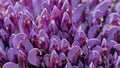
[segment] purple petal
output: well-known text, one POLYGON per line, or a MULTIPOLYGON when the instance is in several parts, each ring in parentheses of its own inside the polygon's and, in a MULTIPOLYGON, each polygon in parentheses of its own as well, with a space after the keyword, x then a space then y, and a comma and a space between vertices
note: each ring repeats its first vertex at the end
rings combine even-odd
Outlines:
POLYGON ((101 55, 102 53, 102 47, 101 46, 97 46, 92 49, 93 50, 94 50, 100 53, 101 55))
POLYGON ((42 57, 38 56, 43 54, 42 53, 38 48, 34 48, 30 50, 28 54, 28 62, 33 65, 38 67, 41 63, 41 60, 40 62, 41 58, 42 57), (38 55, 38 54, 39 54, 40 55, 38 55))
POLYGON ((83 64, 79 59, 78 63, 78 67, 83 68, 85 66, 83 64))
POLYGON ((100 40, 99 40, 95 38, 92 38, 88 40, 88 44, 90 47, 91 48, 96 47, 94 46, 100 45, 100 40))
POLYGON ((18 33, 18 35, 17 33, 13 39, 13 47, 17 48, 19 44, 22 40, 26 38, 26 34, 24 33, 18 33))
POLYGON ((8 62, 4 64, 2 68, 21 68, 15 63, 12 62, 8 62))
MULTIPOLYGON (((72 15, 73 13, 72 19, 74 23, 78 23, 77 22, 81 20, 82 16, 83 13, 85 9, 85 5, 84 4, 80 4, 73 10, 72 15)), ((77 25, 78 24, 76 24, 76 25, 77 25)))
POLYGON ((78 59, 79 52, 79 50, 82 55, 82 51, 81 48, 77 46, 73 46, 69 51, 67 55, 67 56, 71 63, 76 63, 78 59))
POLYGON ((54 20, 62 18, 61 17, 61 12, 55 4, 51 13, 51 15, 52 21, 54 18, 54 20))
POLYGON ((1 57, 0 55, 0 61, 1 61, 3 62, 7 60, 7 56, 6 53, 3 48, 0 47, 0 53, 1 57))
POLYGON ((68 0, 65 0, 61 8, 62 15, 65 11, 66 12, 70 15, 68 16, 72 16, 72 10, 68 0))
POLYGON ((50 54, 46 54, 45 56, 44 54, 43 60, 46 66, 49 67, 49 66, 50 54))
POLYGON ((90 28, 88 32, 88 38, 95 38, 99 29, 100 29, 100 26, 98 25, 94 25, 91 27, 90 28), (91 34, 91 32, 92 32, 92 33, 91 34))
POLYGON ((88 21, 90 25, 101 25, 103 23, 101 23, 103 20, 102 12, 99 10, 95 10, 91 11, 88 15, 88 21))
POLYGON ((113 56, 114 58, 114 62, 118 61, 116 60, 118 57, 118 55, 116 51, 113 56))
POLYGON ((78 41, 80 45, 81 46, 85 45, 86 41, 87 43, 87 38, 85 32, 82 30, 78 30, 75 35, 74 37, 74 41, 78 41))
POLYGON ((59 55, 61 60, 64 61, 65 61, 67 57, 66 56, 64 53, 60 53, 59 55))
POLYGON ((39 22, 38 27, 41 28, 47 28, 48 25, 50 21, 50 15, 47 9, 45 8, 44 7, 41 13, 39 17, 38 15, 39 22))
POLYGON ((46 30, 47 32, 47 34, 51 35, 52 34, 56 34, 58 31, 58 26, 57 28, 55 20, 52 20, 48 26, 46 30))
POLYGON ((18 49, 20 49, 21 50, 26 52, 24 53, 28 53, 33 47, 33 46, 29 40, 23 39, 20 43, 20 45, 18 45, 18 49))
POLYGON ((69 32, 73 37, 75 35, 77 31, 77 28, 73 23, 69 31, 69 32))
POLYGON ((32 0, 32 5, 35 16, 36 16, 41 13, 42 8, 40 7, 42 7, 41 4, 43 1, 44 0, 32 0))
POLYGON ((26 10, 27 11, 23 13, 20 17, 19 21, 17 22, 19 22, 18 25, 20 32, 22 32, 28 34, 30 33, 30 28, 32 28, 33 21, 31 20, 33 20, 28 11, 26 10))
POLYGON ((36 42, 37 38, 37 34, 34 29, 31 29, 29 36, 29 37, 31 41, 31 42, 36 44, 37 40, 36 42))
POLYGON ((70 46, 70 44, 66 39, 62 39, 61 42, 61 50, 63 53, 67 53, 65 52, 68 51, 70 46))
POLYGON ((50 47, 49 48, 50 52, 55 49, 56 50, 58 50, 59 52, 60 48, 60 44, 56 38, 52 38, 50 43, 50 47))
POLYGON ((74 41, 72 44, 72 46, 79 46, 79 42, 78 41, 74 41))
POLYGON ((90 8, 94 8, 99 2, 99 0, 87 0, 87 6, 90 8))
POLYGON ((3 50, 5 47, 5 46, 1 38, 0 41, 0 46, 3 50))
POLYGON ((74 66, 71 67, 73 68, 79 68, 79 67, 74 65, 74 66))
MULTIPOLYGON (((109 30, 109 34, 107 39, 110 40, 114 40, 115 35, 118 31, 118 27, 113 27, 109 30)), ((116 41, 116 40, 115 39, 115 41, 116 41)))
POLYGON ((89 63, 92 62, 95 64, 98 64, 102 62, 102 58, 99 52, 93 50, 93 51, 90 52, 88 57, 88 61, 89 63))
POLYGON ((103 17, 106 13, 106 10, 107 12, 109 5, 110 7, 111 1, 112 0, 106 0, 102 2, 97 5, 94 10, 98 10, 102 11, 102 12, 103 17))
POLYGON ((101 46, 104 52, 107 52, 104 54, 108 54, 109 52, 109 46, 107 41, 104 37, 101 44, 101 46))
POLYGON ((4 21, 4 25, 7 31, 8 30, 9 31, 10 29, 10 32, 14 32, 15 28, 13 22, 7 17, 5 17, 4 21))
POLYGON ((120 50, 120 44, 116 44, 114 47, 119 53, 120 50))
POLYGON ((22 66, 24 66, 20 64, 23 63, 23 65, 26 61, 25 57, 26 59, 26 55, 20 50, 14 48, 10 48, 9 50, 8 48, 7 54, 9 61, 17 63, 19 63, 21 67, 22 66))
POLYGON ((96 67, 93 63, 92 61, 89 66, 89 68, 96 68, 96 67))
POLYGON ((65 68, 72 68, 72 65, 69 63, 68 62, 65 66, 65 68))
POLYGON ((117 42, 113 40, 111 40, 109 41, 108 42, 110 50, 112 48, 114 48, 114 47, 117 43, 117 42))
POLYGON ((61 26, 62 30, 66 30, 65 31, 69 30, 71 22, 70 18, 67 12, 64 12, 61 23, 61 26))
POLYGON ((38 44, 40 45, 37 45, 39 49, 40 48, 47 49, 48 47, 49 38, 45 31, 41 29, 39 32, 38 37, 38 44))
POLYGON ((106 23, 113 25, 119 26, 120 24, 119 25, 120 18, 119 14, 115 13, 111 13, 108 17, 106 21, 106 23))
POLYGON ((72 8, 73 9, 77 7, 81 2, 83 0, 79 0, 73 1, 75 0, 70 0, 72 8))
POLYGON ((9 40, 9 47, 13 47, 13 40, 15 36, 15 34, 11 34, 9 40))
POLYGON ((120 66, 120 56, 118 56, 117 60, 114 66, 115 68, 119 68, 120 66))
POLYGON ((116 10, 119 14, 120 12, 120 2, 118 2, 115 6, 115 12, 116 10))
POLYGON ((0 30, 0 35, 2 40, 8 39, 8 36, 9 38, 7 31, 6 33, 6 29, 5 31, 2 27, 0 30))
POLYGON ((51 54, 49 65, 49 67, 50 67, 54 68, 55 66, 60 67, 62 66, 62 62, 59 56, 55 50, 53 50, 51 54))
POLYGON ((84 56, 85 54, 84 58, 87 58, 89 51, 89 50, 87 46, 83 46, 82 49, 84 56))

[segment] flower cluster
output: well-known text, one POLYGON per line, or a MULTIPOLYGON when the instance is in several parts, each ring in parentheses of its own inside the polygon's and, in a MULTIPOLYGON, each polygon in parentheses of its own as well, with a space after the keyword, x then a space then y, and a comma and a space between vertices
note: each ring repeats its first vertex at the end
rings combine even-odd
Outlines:
POLYGON ((120 68, 120 1, 118 0, 0 0, 0 68, 120 68))

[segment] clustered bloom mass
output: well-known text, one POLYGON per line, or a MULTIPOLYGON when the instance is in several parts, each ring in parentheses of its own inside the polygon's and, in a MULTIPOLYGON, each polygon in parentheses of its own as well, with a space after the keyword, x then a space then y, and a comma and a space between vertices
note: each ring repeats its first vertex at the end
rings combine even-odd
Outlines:
POLYGON ((0 68, 120 68, 120 0, 0 0, 0 68))

